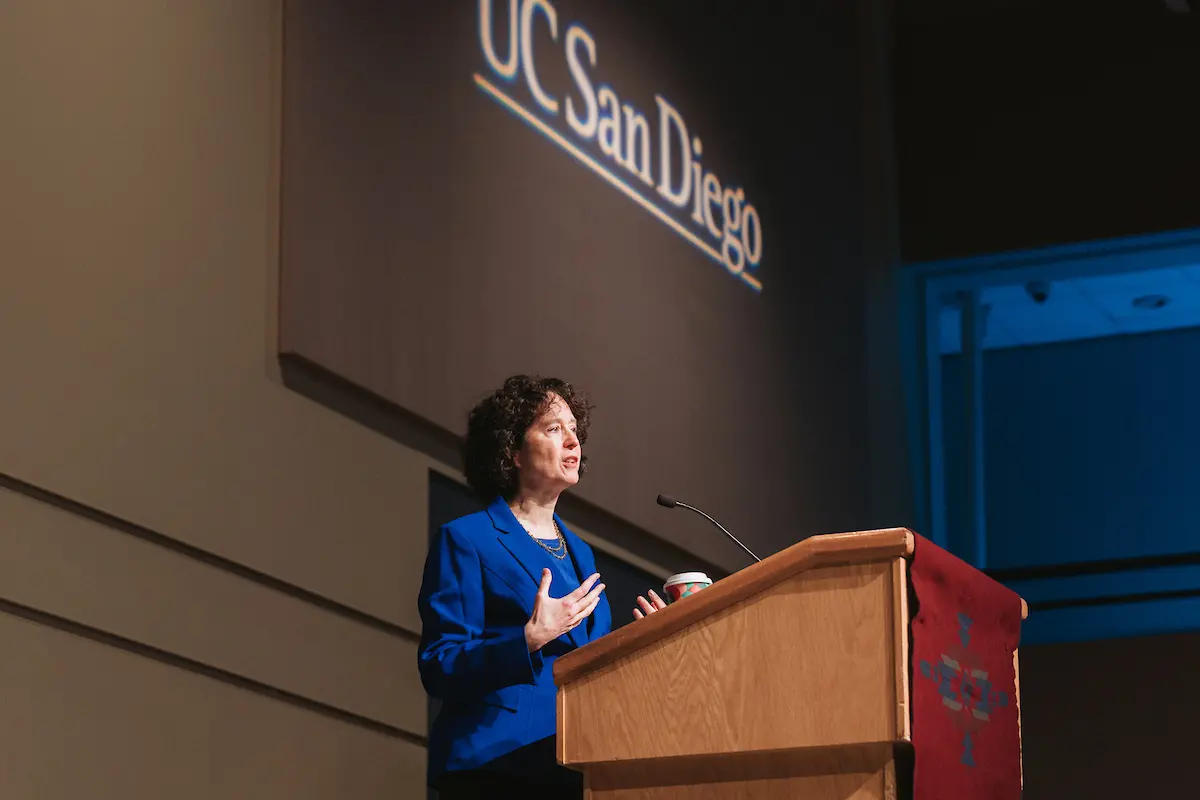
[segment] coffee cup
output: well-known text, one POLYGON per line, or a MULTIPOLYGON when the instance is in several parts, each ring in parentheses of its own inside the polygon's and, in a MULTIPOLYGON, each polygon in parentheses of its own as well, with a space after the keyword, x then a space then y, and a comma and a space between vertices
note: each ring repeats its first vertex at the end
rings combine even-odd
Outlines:
POLYGON ((663 585, 664 592, 668 597, 670 602, 674 602, 691 595, 712 584, 712 580, 703 572, 684 572, 670 576, 663 585))

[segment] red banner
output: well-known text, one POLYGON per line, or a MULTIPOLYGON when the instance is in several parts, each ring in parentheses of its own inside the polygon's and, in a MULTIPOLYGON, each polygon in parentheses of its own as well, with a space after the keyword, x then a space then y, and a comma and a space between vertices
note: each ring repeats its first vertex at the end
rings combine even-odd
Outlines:
POLYGON ((918 535, 911 570, 911 579, 919 610, 912 624, 914 785, 914 800, 1021 800, 1020 742, 1014 657, 1020 636, 1022 605, 1018 595, 926 539, 918 535))

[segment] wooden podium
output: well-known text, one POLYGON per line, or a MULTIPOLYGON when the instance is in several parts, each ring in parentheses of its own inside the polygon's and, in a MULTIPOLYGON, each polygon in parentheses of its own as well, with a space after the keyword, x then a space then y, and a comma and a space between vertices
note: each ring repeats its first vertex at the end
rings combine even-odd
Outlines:
POLYGON ((558 761, 585 774, 586 796, 594 800, 759 799, 861 800, 911 797, 909 622, 907 561, 914 549, 914 535, 905 528, 811 537, 557 660, 558 761))

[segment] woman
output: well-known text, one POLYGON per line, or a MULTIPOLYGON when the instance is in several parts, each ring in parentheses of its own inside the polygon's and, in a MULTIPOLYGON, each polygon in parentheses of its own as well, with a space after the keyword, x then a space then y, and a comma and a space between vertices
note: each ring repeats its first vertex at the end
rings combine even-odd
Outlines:
MULTIPOLYGON (((581 774, 558 765, 555 758, 556 696, 552 664, 563 654, 611 632, 611 612, 590 547, 572 533, 554 511, 561 492, 576 484, 588 465, 581 449, 587 437, 591 407, 583 395, 564 380, 516 375, 470 411, 464 453, 467 483, 489 504, 485 511, 464 516, 443 526, 431 545, 419 598, 423 627, 418 659, 423 683, 429 695, 444 701, 429 736, 429 782, 444 800, 467 796, 479 800, 480 791, 536 792, 537 800, 582 797, 581 774)), ((665 605, 651 592, 653 603, 638 599, 647 614, 665 605)))

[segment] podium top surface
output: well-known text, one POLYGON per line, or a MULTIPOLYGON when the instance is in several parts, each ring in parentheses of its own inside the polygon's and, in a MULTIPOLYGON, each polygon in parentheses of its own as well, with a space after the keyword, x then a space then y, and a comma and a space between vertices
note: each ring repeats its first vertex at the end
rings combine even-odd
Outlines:
POLYGON ((819 567, 912 557, 915 545, 914 533, 906 528, 890 528, 877 530, 812 536, 731 575, 695 594, 670 604, 667 608, 619 628, 606 636, 559 658, 554 665, 555 683, 560 686, 577 679, 769 588, 803 571, 819 567))

